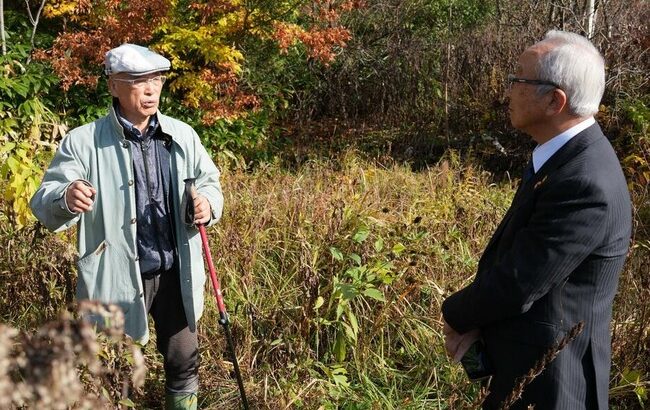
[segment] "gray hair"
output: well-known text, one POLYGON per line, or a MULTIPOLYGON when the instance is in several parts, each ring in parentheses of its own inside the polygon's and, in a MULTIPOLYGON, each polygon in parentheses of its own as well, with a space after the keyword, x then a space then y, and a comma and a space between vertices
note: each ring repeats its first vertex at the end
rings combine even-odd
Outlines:
MULTIPOLYGON (((538 78, 555 83, 566 93, 570 112, 575 115, 581 117, 589 116, 598 112, 605 85, 604 59, 592 43, 586 38, 578 34, 556 30, 548 31, 541 43, 550 43, 552 48, 540 57, 538 64, 538 78)), ((539 95, 549 91, 549 86, 541 86, 538 89, 539 95)))

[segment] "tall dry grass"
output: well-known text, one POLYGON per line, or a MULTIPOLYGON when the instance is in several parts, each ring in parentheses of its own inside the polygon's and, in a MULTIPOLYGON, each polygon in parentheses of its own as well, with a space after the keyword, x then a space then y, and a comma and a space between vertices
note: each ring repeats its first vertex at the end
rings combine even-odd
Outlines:
MULTIPOLYGON (((362 159, 352 151, 334 159, 309 162, 290 172, 279 165, 268 164, 251 171, 225 170, 222 181, 227 205, 221 223, 208 230, 215 264, 222 284, 249 401, 255 409, 454 409, 470 407, 480 391, 467 381, 461 369, 445 357, 440 322, 440 302, 451 292, 471 280, 484 247, 509 204, 515 185, 493 176, 450 152, 435 166, 416 172, 401 164, 380 165, 362 159)), ((59 310, 65 298, 45 299, 50 289, 68 289, 69 261, 58 253, 26 253, 25 248, 37 250, 68 242, 65 237, 35 235, 34 231, 12 232, 4 227, 1 235, 12 238, 8 260, 1 259, 2 278, 0 320, 25 329, 33 328, 40 317, 29 312, 59 310), (54 281, 50 288, 36 284, 43 281, 54 281), (18 271, 23 281, 5 279, 15 277, 18 271), (29 276, 33 269, 43 273, 29 276)), ((648 379, 648 310, 641 297, 647 294, 648 249, 638 245, 632 252, 621 282, 621 291, 616 301, 614 331, 613 408, 635 408, 639 402, 634 389, 648 379), (637 384, 620 381, 633 369, 641 374, 637 384)), ((202 390, 199 400, 202 408, 238 409, 238 393, 213 299, 206 293, 206 313, 200 324, 202 390)), ((132 397, 138 408, 157 408, 163 395, 161 362, 152 343, 144 349, 150 372, 143 393, 132 397)))
MULTIPOLYGON (((490 187, 489 176, 472 167, 460 167, 458 159, 452 155, 438 166, 416 174, 404 166, 377 167, 361 161, 350 153, 335 161, 309 163, 293 174, 270 165, 254 173, 228 173, 224 179, 227 209, 221 225, 210 231, 218 257, 217 268, 225 278, 226 300, 238 317, 234 328, 244 368, 249 368, 262 383, 251 386, 270 408, 284 408, 295 394, 304 402, 331 401, 330 393, 337 393, 343 403, 374 401, 355 389, 375 389, 378 402, 400 404, 402 389, 424 396, 424 400, 439 400, 436 393, 424 386, 439 379, 437 373, 447 365, 440 343, 439 306, 446 293, 470 279, 482 248, 507 206, 512 187, 490 187), (370 289, 380 290, 385 302, 373 298, 370 289)), ((218 329, 216 318, 203 322, 203 329, 218 329)))

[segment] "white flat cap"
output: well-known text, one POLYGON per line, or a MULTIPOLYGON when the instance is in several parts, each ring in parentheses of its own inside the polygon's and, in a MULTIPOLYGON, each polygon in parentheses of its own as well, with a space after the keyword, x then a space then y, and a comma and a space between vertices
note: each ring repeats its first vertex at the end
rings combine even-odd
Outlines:
POLYGON ((107 52, 105 56, 105 74, 110 75, 122 72, 137 76, 156 72, 169 70, 171 65, 168 59, 144 47, 132 44, 126 43, 107 52))

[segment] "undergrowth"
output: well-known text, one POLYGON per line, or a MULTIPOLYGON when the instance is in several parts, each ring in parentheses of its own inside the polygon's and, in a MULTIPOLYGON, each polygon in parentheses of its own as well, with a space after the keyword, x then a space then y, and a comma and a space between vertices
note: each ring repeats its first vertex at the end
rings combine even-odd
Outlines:
MULTIPOLYGON (((484 247, 510 203, 516 184, 463 162, 455 153, 447 153, 437 165, 415 172, 405 164, 377 165, 349 152, 335 159, 308 162, 290 172, 278 164, 265 164, 252 171, 224 170, 222 181, 226 204, 222 221, 208 230, 218 276, 221 280, 239 360, 251 409, 456 409, 472 407, 479 387, 468 382, 460 366, 451 363, 444 354, 440 309, 442 299, 471 280, 484 247)), ((45 234, 39 229, 12 230, 3 223, 2 237, 0 321, 30 332, 69 302, 74 279, 69 245, 73 236, 45 234)), ((614 314, 614 357, 612 379, 612 407, 621 409, 638 407, 648 378, 648 337, 650 313, 643 301, 648 299, 648 246, 640 240, 632 251, 623 274, 614 314)), ((240 398, 212 294, 206 292, 206 311, 199 325, 201 353, 200 408, 237 409, 240 398)), ((152 342, 144 350, 149 373, 143 391, 132 398, 137 408, 159 408, 163 398, 162 364, 152 342)))

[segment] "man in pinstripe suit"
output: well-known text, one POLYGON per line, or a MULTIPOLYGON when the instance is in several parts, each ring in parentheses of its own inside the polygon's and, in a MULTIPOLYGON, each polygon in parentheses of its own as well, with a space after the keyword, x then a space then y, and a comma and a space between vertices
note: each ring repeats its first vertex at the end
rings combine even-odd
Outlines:
POLYGON ((544 353, 576 323, 584 320, 584 329, 526 389, 513 407, 524 409, 533 404, 536 409, 607 409, 611 353, 610 325, 613 300, 630 241, 631 231, 631 203, 625 179, 614 151, 593 117, 598 110, 605 83, 604 63, 600 54, 586 38, 573 33, 550 31, 544 39, 525 50, 519 59, 515 74, 508 77, 510 84, 510 117, 513 126, 531 137, 538 144, 532 154, 531 169, 523 179, 510 208, 482 255, 476 276, 472 283, 446 299, 442 307, 446 348, 449 355, 458 361, 478 338, 484 343, 486 356, 491 365, 492 375, 484 408, 495 409, 512 390, 517 377, 524 375, 544 353))

